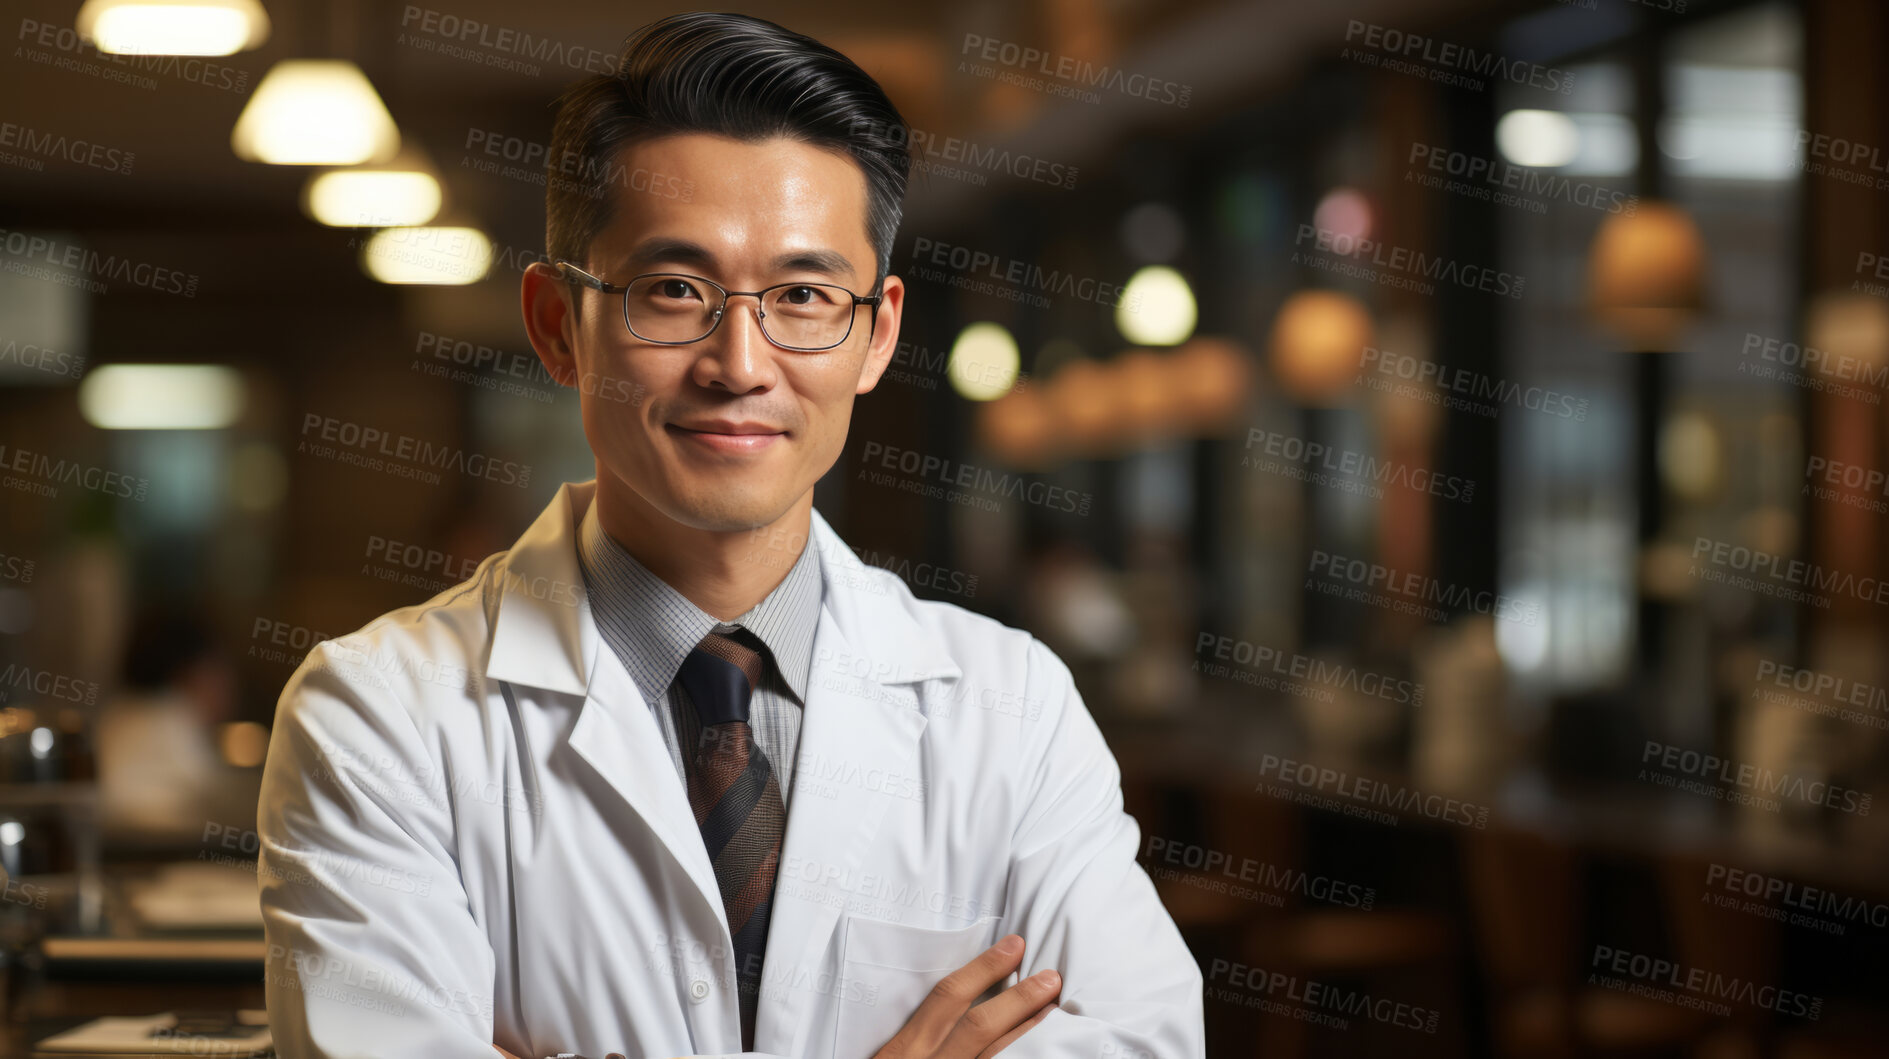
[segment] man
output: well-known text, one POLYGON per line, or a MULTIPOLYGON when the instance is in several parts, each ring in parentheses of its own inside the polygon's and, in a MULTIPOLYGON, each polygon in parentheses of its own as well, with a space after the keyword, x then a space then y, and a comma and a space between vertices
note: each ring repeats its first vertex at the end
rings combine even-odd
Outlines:
POLYGON ((531 341, 553 377, 578 389, 597 479, 564 486, 514 548, 487 559, 468 582, 314 650, 282 693, 259 811, 270 1017, 282 1056, 657 1056, 737 1052, 786 1056, 1196 1056, 1203 1053, 1201 975, 1135 859, 1139 830, 1122 811, 1118 770, 1062 664, 1034 637, 950 605, 916 600, 894 576, 863 566, 812 507, 812 487, 839 457, 855 396, 870 391, 894 354, 905 288, 887 269, 909 165, 898 114, 872 79, 830 48, 756 18, 695 13, 654 22, 628 40, 620 74, 583 81, 564 96, 555 127, 547 198, 549 258, 525 275, 521 301, 531 341))

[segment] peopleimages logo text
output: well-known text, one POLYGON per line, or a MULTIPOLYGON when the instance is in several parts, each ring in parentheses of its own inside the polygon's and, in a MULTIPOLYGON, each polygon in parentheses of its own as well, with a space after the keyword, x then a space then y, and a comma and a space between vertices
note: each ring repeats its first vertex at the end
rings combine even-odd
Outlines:
POLYGON ((532 467, 511 461, 496 460, 481 454, 331 417, 309 411, 304 416, 301 432, 305 439, 311 437, 351 450, 414 463, 431 468, 453 471, 509 485, 525 486, 529 484, 532 467))
MULTIPOLYGON (((964 278, 988 279, 1015 289, 1070 297, 1108 307, 1125 307, 1131 312, 1140 312, 1140 295, 1128 293, 1125 285, 1111 283, 1057 269, 1047 269, 1033 261, 1003 258, 989 252, 917 236, 912 247, 910 259, 953 270, 964 278)), ((1038 305, 1047 308, 1047 301, 1038 305)))
POLYGON ((1809 694, 1841 704, 1869 708, 1889 714, 1889 689, 1814 669, 1794 667, 1769 660, 1760 660, 1755 679, 1797 692, 1809 694))
POLYGON ((0 441, 0 471, 25 476, 17 486, 10 477, 6 483, 11 487, 41 486, 45 488, 24 490, 49 495, 60 485, 72 485, 107 496, 142 501, 146 498, 149 482, 144 478, 47 455, 0 441))
MULTIPOLYGON (((1448 366, 1436 360, 1365 346, 1361 358, 1361 370, 1417 385, 1394 390, 1401 395, 1493 418, 1502 405, 1578 421, 1586 421, 1590 400, 1540 386, 1526 386, 1461 367, 1448 366), (1432 385, 1445 393, 1430 392, 1432 385)), ((1360 377, 1374 388, 1383 388, 1367 374, 1360 377)))
POLYGON ((99 252, 79 245, 16 230, 0 229, 0 246, 7 255, 81 273, 90 277, 125 282, 161 293, 171 293, 195 298, 200 277, 168 268, 99 252))
POLYGON ((1395 485, 1455 501, 1470 502, 1476 489, 1474 481, 1379 457, 1372 453, 1342 450, 1287 434, 1252 426, 1247 433, 1242 467, 1260 455, 1283 459, 1307 468, 1318 467, 1336 474, 1381 484, 1395 485))
POLYGON ((616 75, 620 68, 618 55, 582 45, 573 45, 506 27, 501 27, 416 5, 405 5, 400 23, 404 30, 424 33, 454 43, 475 45, 495 52, 526 57, 535 61, 561 66, 576 72, 616 75))
POLYGON ((1669 773, 1733 786, 1761 794, 1777 796, 1864 816, 1869 814, 1873 799, 1871 794, 1835 785, 1823 780, 1785 773, 1748 763, 1742 763, 1674 745, 1648 740, 1644 745, 1641 764, 1651 764, 1669 773))
MULTIPOLYGON (((1696 575, 1702 562, 1748 576, 1740 585, 1782 598, 1799 599, 1815 603, 1814 593, 1838 594, 1881 605, 1889 605, 1889 579, 1855 575, 1851 572, 1828 568, 1811 562, 1704 537, 1697 537, 1691 554, 1696 575)), ((1827 607, 1827 601, 1816 605, 1827 607)))
MULTIPOLYGON (((1575 181, 1564 175, 1414 141, 1408 153, 1407 164, 1424 166, 1433 174, 1443 174, 1466 182, 1466 190, 1487 187, 1598 210, 1613 214, 1633 215, 1637 211, 1638 197, 1623 191, 1583 181, 1575 181)), ((1412 180, 1412 174, 1407 172, 1406 180, 1412 180)))
POLYGON ((867 442, 862 452, 861 462, 869 465, 876 461, 881 468, 964 489, 974 489, 991 495, 1016 499, 1055 510, 1087 515, 1093 499, 1091 495, 1042 482, 1032 482, 1023 477, 877 442, 867 442))
POLYGON ((943 136, 927 130, 870 119, 860 118, 853 122, 854 131, 906 147, 921 163, 936 159, 990 172, 1000 172, 1054 187, 1074 189, 1079 173, 1078 167, 997 146, 953 136, 943 136))
POLYGON ((1521 298, 1526 284, 1526 277, 1405 247, 1397 246, 1303 222, 1296 231, 1294 261, 1316 266, 1319 260, 1302 256, 1303 251, 1310 250, 1359 263, 1352 274, 1366 281, 1398 286, 1417 283, 1419 292, 1430 293, 1421 286, 1421 281, 1440 282, 1506 297, 1521 298), (1391 283, 1392 277, 1403 283, 1391 283))
POLYGON ((1364 47, 1388 56, 1424 62, 1436 67, 1458 70, 1515 84, 1566 94, 1572 91, 1574 80, 1571 72, 1505 56, 1388 27, 1349 18, 1345 38, 1347 45, 1364 47))
MULTIPOLYGON (((1676 990, 1683 995, 1714 1002, 1731 1001, 1784 1014, 1817 1019, 1823 1006, 1821 998, 1743 979, 1703 968, 1687 966, 1674 961, 1604 945, 1596 945, 1590 967, 1595 972, 1602 971, 1676 990)), ((1678 997, 1655 997, 1675 1002, 1678 997)), ((1729 1008, 1715 1013, 1729 1014, 1729 1008)))
POLYGON ((1398 678, 1222 635, 1202 631, 1197 636, 1195 669, 1200 669, 1199 658, 1208 656, 1218 661, 1259 668, 1321 686, 1344 689, 1399 704, 1422 705, 1424 685, 1398 678))
POLYGON ((121 174, 131 173, 135 159, 134 153, 107 145, 38 130, 9 121, 0 123, 0 148, 16 148, 32 155, 62 159, 71 163, 121 174))
POLYGON ((1099 88, 1186 108, 1191 99, 1193 86, 1105 65, 1099 65, 1071 56, 1056 56, 1044 50, 972 33, 966 33, 960 55, 974 55, 981 60, 1090 88, 1099 88))

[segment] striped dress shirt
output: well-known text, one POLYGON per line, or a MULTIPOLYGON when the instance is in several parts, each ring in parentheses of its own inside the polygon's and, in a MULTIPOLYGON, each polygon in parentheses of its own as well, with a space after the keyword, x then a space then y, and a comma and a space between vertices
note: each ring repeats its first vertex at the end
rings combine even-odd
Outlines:
MULTIPOLYGON (((601 527, 597 504, 591 503, 579 529, 578 554, 591 606, 602 637, 629 671, 653 713, 681 783, 687 784, 677 712, 690 708, 675 678, 683 661, 708 632, 746 628, 763 642, 767 663, 750 705, 750 727, 757 746, 765 753, 777 776, 784 808, 790 798, 799 731, 811 666, 812 641, 822 605, 823 587, 818 549, 805 545, 780 584, 752 609, 731 622, 721 623, 647 569, 601 527)), ((753 554, 761 563, 780 564, 787 556, 759 547, 753 554)))

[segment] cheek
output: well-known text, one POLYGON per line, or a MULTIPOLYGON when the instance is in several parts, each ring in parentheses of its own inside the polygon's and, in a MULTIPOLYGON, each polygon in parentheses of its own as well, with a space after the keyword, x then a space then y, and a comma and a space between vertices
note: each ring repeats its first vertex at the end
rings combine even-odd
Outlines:
POLYGON ((837 444, 841 443, 848 429, 857 380, 857 371, 842 369, 804 380, 804 385, 799 391, 808 422, 810 440, 816 445, 837 444))
POLYGON ((664 382, 650 372, 652 366, 617 352, 580 356, 578 382, 587 430, 593 437, 610 440, 612 449, 620 449, 625 441, 633 441, 645 432, 644 425, 665 398, 664 382))

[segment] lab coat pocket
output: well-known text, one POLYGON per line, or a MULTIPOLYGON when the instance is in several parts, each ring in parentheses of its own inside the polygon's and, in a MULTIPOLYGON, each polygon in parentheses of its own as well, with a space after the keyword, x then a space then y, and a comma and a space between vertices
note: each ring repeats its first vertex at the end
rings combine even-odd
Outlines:
POLYGON ((841 1004, 834 1054, 837 1059, 863 1059, 871 1056, 903 1027, 938 981, 970 961, 994 943, 1000 916, 986 916, 963 928, 932 929, 849 914, 845 924, 843 956, 845 978, 856 985, 858 998, 841 1004))

